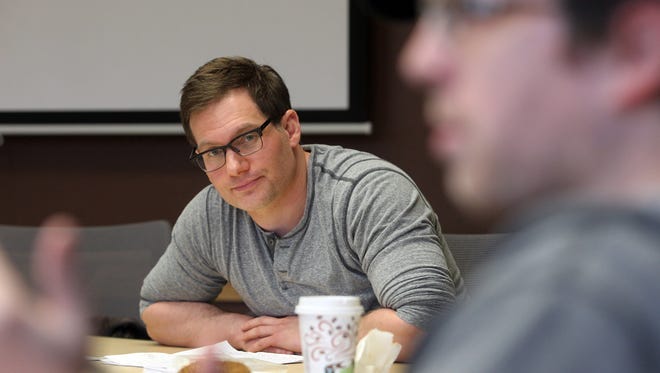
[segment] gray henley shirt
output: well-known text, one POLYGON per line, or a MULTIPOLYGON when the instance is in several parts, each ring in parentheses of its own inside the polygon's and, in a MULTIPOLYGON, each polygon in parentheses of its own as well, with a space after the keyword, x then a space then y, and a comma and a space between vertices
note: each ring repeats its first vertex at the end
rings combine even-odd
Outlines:
POLYGON ((283 237, 261 229, 246 212, 225 203, 212 186, 205 187, 187 206, 174 225, 171 242, 163 255, 144 281, 141 293, 140 311, 157 301, 179 301, 212 302, 227 282, 231 283, 253 314, 278 317, 292 315, 299 297, 309 295, 357 295, 367 311, 382 307, 394 309, 402 320, 421 328, 425 328, 437 314, 446 310, 463 294, 463 280, 441 234, 437 216, 410 177, 397 167, 373 155, 336 146, 305 145, 304 150, 311 152, 308 168, 306 205, 303 217, 297 226, 283 237))

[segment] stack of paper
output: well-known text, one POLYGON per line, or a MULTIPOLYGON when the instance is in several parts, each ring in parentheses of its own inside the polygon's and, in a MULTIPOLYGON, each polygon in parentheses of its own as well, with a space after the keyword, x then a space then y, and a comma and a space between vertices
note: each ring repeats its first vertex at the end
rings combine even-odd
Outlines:
POLYGON ((159 372, 176 373, 179 369, 188 364, 192 361, 208 355, 208 348, 212 349, 212 353, 217 359, 238 361, 244 363, 254 373, 263 372, 273 373, 280 372, 286 372, 286 368, 282 364, 303 362, 302 356, 259 352, 253 353, 249 352, 239 351, 232 347, 227 341, 223 341, 214 345, 183 351, 174 354, 160 353, 135 353, 104 356, 100 361, 106 364, 139 367, 143 367, 145 372, 159 372))

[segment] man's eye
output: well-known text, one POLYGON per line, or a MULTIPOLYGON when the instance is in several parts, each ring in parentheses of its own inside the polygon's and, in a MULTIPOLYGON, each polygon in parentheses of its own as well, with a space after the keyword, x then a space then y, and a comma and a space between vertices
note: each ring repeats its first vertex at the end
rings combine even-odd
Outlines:
POLYGON ((223 153, 222 149, 213 149, 203 154, 209 158, 213 158, 216 157, 223 155, 223 153))
POLYGON ((242 137, 243 142, 252 142, 256 141, 259 137, 257 133, 248 133, 242 137))

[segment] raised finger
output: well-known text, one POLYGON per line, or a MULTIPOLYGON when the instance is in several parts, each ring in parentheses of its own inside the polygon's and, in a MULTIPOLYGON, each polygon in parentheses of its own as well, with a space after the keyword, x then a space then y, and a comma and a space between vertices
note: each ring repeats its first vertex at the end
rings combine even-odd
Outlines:
POLYGON ((78 309, 80 301, 77 289, 78 285, 75 275, 76 271, 74 260, 74 249, 78 239, 78 233, 73 219, 65 215, 61 214, 50 217, 46 220, 35 241, 35 249, 33 257, 33 275, 37 284, 49 299, 69 308, 78 309))

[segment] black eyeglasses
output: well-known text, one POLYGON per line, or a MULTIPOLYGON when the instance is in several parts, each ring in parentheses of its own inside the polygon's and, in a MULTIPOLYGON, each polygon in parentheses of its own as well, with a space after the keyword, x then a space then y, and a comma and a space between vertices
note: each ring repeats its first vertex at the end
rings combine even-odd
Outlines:
POLYGON ((199 168, 206 172, 214 171, 224 166, 226 162, 226 156, 227 148, 242 156, 250 155, 262 149, 263 145, 262 135, 264 130, 272 121, 269 117, 262 125, 257 128, 241 134, 233 138, 227 145, 214 147, 200 153, 196 153, 197 149, 193 149, 189 159, 195 163, 199 168))

